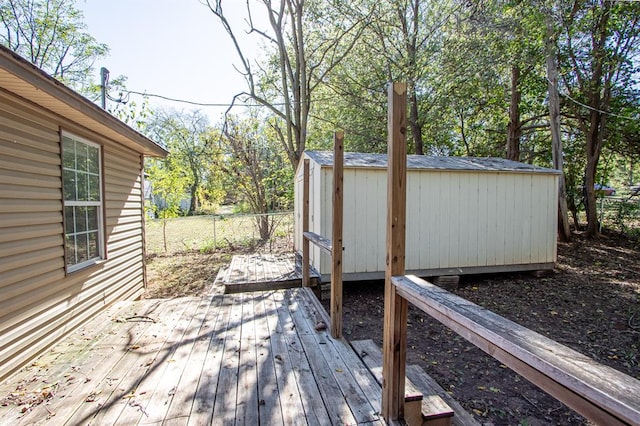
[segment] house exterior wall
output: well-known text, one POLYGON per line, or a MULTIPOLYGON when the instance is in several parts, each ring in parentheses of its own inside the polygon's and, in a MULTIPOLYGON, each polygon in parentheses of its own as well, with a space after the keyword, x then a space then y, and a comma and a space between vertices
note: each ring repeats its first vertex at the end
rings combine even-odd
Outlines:
MULTIPOLYGON (((551 268, 556 259, 556 237, 557 231, 556 208, 558 176, 553 173, 411 169, 407 173, 407 221, 406 270, 424 276, 551 268)), ((347 279, 380 278, 384 276, 386 249, 387 181, 385 168, 344 167, 343 273, 347 279)), ((322 198, 312 211, 317 221, 320 216, 321 227, 311 230, 331 239, 332 197, 332 167, 322 167, 322 174, 311 174, 311 187, 321 186, 322 198)), ((331 270, 330 255, 313 251, 311 257, 313 266, 326 276, 331 270)), ((296 187, 296 193, 303 191, 301 185, 296 187)))
POLYGON ((138 296, 144 290, 142 160, 140 154, 90 131, 8 92, 0 89, 0 366, 0 381, 66 334, 115 301, 138 296), (61 161, 61 130, 101 145, 103 160, 103 188, 105 260, 71 273, 65 272, 61 161))

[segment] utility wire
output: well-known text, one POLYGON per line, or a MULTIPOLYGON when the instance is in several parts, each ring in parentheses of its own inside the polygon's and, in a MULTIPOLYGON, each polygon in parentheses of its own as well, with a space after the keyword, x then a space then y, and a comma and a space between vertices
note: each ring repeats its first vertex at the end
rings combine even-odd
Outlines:
MULTIPOLYGON (((230 107, 232 103, 206 103, 187 100, 168 97, 163 95, 147 93, 140 92, 127 90, 125 93, 130 94, 134 94, 149 97, 153 97, 162 99, 174 102, 184 103, 192 105, 210 107, 230 107)), ((243 103, 239 104, 234 104, 234 106, 253 107, 262 107, 265 105, 259 104, 250 104, 243 103)), ((276 106, 285 105, 284 103, 273 103, 272 105, 276 106)))
POLYGON ((574 103, 587 109, 596 112, 606 115, 633 121, 634 120, 638 120, 638 117, 626 116, 606 111, 595 108, 585 104, 571 97, 568 93, 564 94, 561 93, 557 85, 555 85, 547 76, 547 81, 555 88, 559 95, 567 98, 574 103))

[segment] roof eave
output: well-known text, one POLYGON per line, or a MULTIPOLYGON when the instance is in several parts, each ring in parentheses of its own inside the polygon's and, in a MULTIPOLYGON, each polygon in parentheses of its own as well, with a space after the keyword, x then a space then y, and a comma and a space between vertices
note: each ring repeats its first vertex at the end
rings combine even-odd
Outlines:
POLYGON ((110 138, 121 144, 137 151, 147 156, 165 157, 169 152, 152 140, 143 135, 81 95, 50 76, 9 49, 0 46, 0 86, 13 93, 95 132, 110 138))

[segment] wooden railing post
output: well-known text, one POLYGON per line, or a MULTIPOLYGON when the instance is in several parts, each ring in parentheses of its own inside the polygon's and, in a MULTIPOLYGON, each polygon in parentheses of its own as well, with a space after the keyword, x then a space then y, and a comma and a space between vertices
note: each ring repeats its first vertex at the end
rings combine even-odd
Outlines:
POLYGON ((331 335, 335 338, 340 338, 342 335, 342 311, 343 287, 342 274, 343 236, 343 174, 344 152, 343 142, 344 140, 344 132, 336 132, 334 136, 333 189, 333 207, 332 230, 332 244, 331 301, 330 309, 331 321, 331 335))
POLYGON ((407 301, 396 293, 391 277, 405 274, 406 188, 406 83, 392 83, 388 89, 388 136, 387 229, 384 318, 383 341, 383 370, 382 415, 388 423, 404 418, 405 373, 407 330, 407 301))
POLYGON ((304 237, 304 233, 309 231, 309 183, 310 179, 309 175, 310 171, 310 161, 308 158, 304 159, 303 168, 303 184, 302 217, 302 286, 306 287, 310 286, 310 254, 309 250, 310 248, 308 239, 304 237))

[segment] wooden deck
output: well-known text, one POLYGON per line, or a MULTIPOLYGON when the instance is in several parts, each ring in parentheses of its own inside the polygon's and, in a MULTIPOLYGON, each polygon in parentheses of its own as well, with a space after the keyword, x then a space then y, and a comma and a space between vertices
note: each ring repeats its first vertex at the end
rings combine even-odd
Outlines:
MULTIPOLYGON (((231 264, 222 278, 222 282, 226 293, 232 293, 281 289, 300 287, 302 282, 302 269, 300 256, 292 254, 283 255, 261 254, 254 254, 250 255, 237 255, 233 256, 231 264)), ((320 276, 312 267, 310 275, 313 286, 320 282, 320 276)))
POLYGON ((0 424, 37 424, 58 425, 93 424, 149 425, 226 424, 270 425, 285 424, 384 424, 379 415, 381 396, 380 386, 346 341, 332 339, 325 330, 316 331, 319 321, 327 321, 326 314, 308 288, 239 294, 213 294, 207 297, 122 302, 105 311, 0 386, 0 424))

